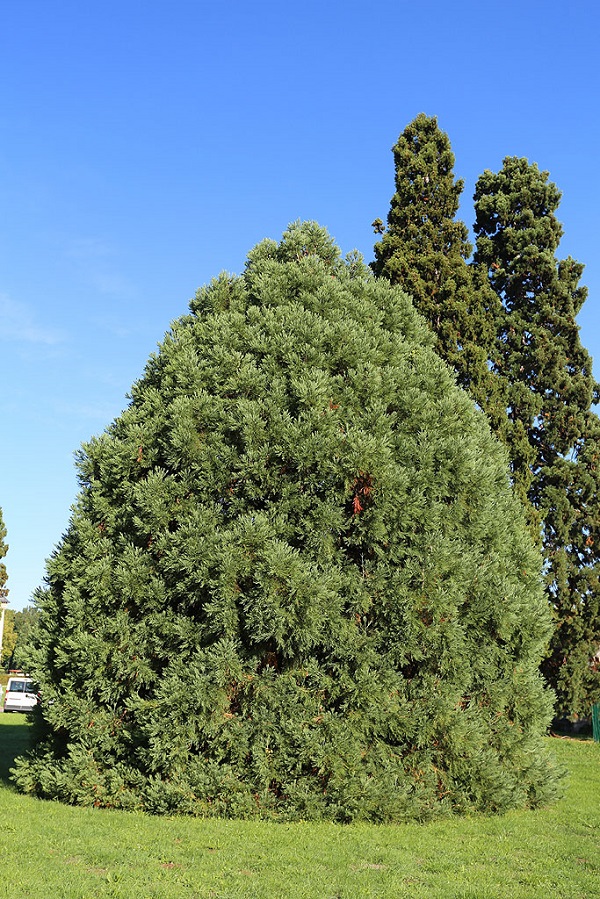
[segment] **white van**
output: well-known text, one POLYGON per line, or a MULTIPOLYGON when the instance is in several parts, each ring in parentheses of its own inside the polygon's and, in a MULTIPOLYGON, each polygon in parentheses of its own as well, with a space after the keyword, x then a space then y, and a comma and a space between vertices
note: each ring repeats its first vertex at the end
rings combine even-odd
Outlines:
POLYGON ((3 712, 27 712, 32 710, 38 703, 38 697, 37 688, 31 678, 24 676, 11 676, 8 680, 4 699, 3 712))

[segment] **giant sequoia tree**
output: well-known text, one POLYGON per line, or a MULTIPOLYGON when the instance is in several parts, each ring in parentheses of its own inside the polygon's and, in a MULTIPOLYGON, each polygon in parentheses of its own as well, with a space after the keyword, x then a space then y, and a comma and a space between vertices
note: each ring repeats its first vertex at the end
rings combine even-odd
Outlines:
POLYGON ((51 562, 39 601, 38 669, 44 700, 41 740, 32 755, 17 765, 17 783, 28 792, 78 803, 173 812, 391 821, 468 809, 500 810, 547 800, 556 782, 540 738, 551 710, 537 667, 551 625, 541 585, 540 562, 510 490, 504 453, 466 394, 456 387, 450 370, 433 351, 431 335, 404 292, 372 276, 357 257, 343 261, 327 233, 311 223, 290 227, 280 244, 267 240, 253 249, 242 277, 221 276, 196 294, 189 314, 176 321, 133 389, 129 407, 103 434, 83 447, 78 460, 82 488, 67 532, 51 562))
POLYGON ((593 378, 591 358, 580 341, 576 317, 588 293, 579 283, 583 266, 571 258, 560 260, 555 257, 563 231, 555 215, 561 193, 538 167, 521 158, 508 157, 499 173, 485 172, 478 181, 475 194, 477 250, 475 260, 484 265, 503 308, 492 364, 508 385, 507 426, 504 435, 511 459, 514 484, 540 530, 545 555, 547 592, 557 623, 544 671, 557 693, 560 711, 587 713, 591 701, 600 699, 600 674, 589 666, 600 643, 600 524, 599 423, 590 406, 599 399, 599 387, 593 378))

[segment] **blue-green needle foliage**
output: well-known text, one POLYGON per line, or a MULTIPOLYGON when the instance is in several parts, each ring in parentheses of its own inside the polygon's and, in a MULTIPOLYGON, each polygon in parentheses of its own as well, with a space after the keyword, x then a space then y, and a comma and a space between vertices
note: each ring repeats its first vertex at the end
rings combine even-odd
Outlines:
POLYGON ((176 321, 132 391, 130 407, 100 436, 83 447, 78 460, 82 488, 67 532, 48 567, 47 588, 37 598, 42 612, 37 665, 44 699, 40 741, 32 756, 17 765, 16 781, 26 791, 71 802, 160 812, 312 819, 394 821, 456 811, 505 809, 548 801, 557 778, 540 740, 552 710, 537 669, 551 625, 541 586, 540 563, 509 487, 505 455, 479 412, 432 349, 433 338, 403 291, 375 278, 354 254, 344 261, 326 231, 313 223, 292 225, 279 244, 266 240, 252 250, 242 277, 222 276, 198 292, 187 315, 176 321))

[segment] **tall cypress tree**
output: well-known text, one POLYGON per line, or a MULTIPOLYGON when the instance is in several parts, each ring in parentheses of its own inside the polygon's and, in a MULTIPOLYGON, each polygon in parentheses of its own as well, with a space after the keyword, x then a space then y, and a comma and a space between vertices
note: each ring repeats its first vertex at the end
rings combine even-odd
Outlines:
POLYGON ((496 295, 489 289, 485 272, 466 263, 472 251, 466 226, 456 218, 464 182, 454 178, 454 156, 447 134, 440 129, 436 118, 420 113, 403 131, 393 149, 395 168, 395 187, 385 228, 379 219, 373 223, 376 231, 384 236, 375 246, 374 272, 399 285, 410 294, 417 309, 426 319, 436 335, 436 351, 455 369, 459 384, 468 389, 476 400, 500 426, 501 417, 495 410, 503 405, 498 396, 501 380, 490 377, 488 365, 489 351, 494 342, 499 305, 496 295))
POLYGON ((197 293, 189 314, 176 322, 133 390, 130 407, 79 455, 81 491, 67 532, 49 565, 47 589, 39 595, 38 670, 42 688, 45 737, 17 770, 17 783, 27 791, 72 802, 172 812, 390 821, 475 808, 497 810, 546 800, 555 782, 541 739, 551 709, 537 666, 551 625, 540 582, 540 562, 508 484, 505 455, 483 418, 431 347, 433 338, 403 292, 373 277, 358 258, 343 259, 325 231, 310 223, 290 227, 280 244, 266 240, 252 251, 242 277, 222 276, 197 293))
POLYGON ((569 257, 561 261, 555 257, 563 231, 555 213, 561 197, 557 188, 537 166, 522 158, 508 157, 499 173, 485 172, 478 181, 475 194, 477 248, 474 261, 485 266, 491 284, 503 306, 503 313, 493 356, 493 366, 508 385, 507 426, 502 435, 509 449, 515 485, 539 530, 545 556, 547 593, 555 616, 556 626, 544 672, 558 695, 558 709, 565 712, 585 712, 600 695, 600 676, 590 668, 590 661, 600 644, 600 625, 598 579, 600 573, 599 428, 591 407, 599 398, 599 386, 593 379, 591 358, 581 343, 576 319, 588 292, 578 283, 584 266, 569 257))

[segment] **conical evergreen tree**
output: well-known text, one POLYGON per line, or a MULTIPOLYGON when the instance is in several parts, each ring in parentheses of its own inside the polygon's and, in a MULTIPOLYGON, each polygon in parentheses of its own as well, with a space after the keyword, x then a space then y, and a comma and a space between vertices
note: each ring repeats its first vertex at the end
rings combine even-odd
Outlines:
POLYGON ((79 457, 81 488, 69 528, 48 568, 47 589, 39 594, 38 668, 42 686, 45 735, 31 756, 17 764, 17 783, 26 791, 71 802, 168 812, 391 821, 468 809, 498 810, 547 800, 556 782, 541 739, 552 709, 537 668, 551 625, 541 585, 540 562, 508 483, 505 455, 483 418, 431 347, 432 337, 404 292, 371 275, 357 256, 344 262, 326 232, 310 223, 290 227, 280 244, 266 240, 253 249, 242 277, 222 276, 198 292, 189 314, 176 322, 132 391, 131 405, 102 435, 86 444, 79 457))
POLYGON ((589 712, 589 704, 600 696, 600 675, 591 671, 590 662, 600 643, 598 576, 600 569, 600 512, 597 465, 599 450, 598 422, 590 407, 599 398, 599 385, 594 382, 591 359, 580 341, 576 318, 588 291, 578 283, 584 266, 569 258, 561 261, 555 257, 563 231, 554 213, 559 205, 560 191, 537 166, 522 158, 508 157, 499 173, 485 172, 478 181, 475 194, 477 247, 475 261, 485 266, 491 283, 504 308, 493 360, 494 368, 508 383, 507 426, 502 435, 508 447, 515 485, 540 532, 545 554, 547 592, 557 621, 549 657, 544 664, 545 674, 558 695, 560 712, 589 712))
POLYGON ((374 273, 400 286, 410 294, 417 309, 426 319, 436 335, 436 350, 456 371, 458 381, 499 424, 502 418, 495 409, 505 407, 499 397, 500 379, 490 377, 488 358, 496 333, 496 320, 500 307, 497 297, 489 288, 485 272, 466 263, 472 251, 465 224, 456 219, 463 182, 454 178, 454 157, 448 136, 439 128, 437 118, 420 113, 404 130, 393 149, 395 166, 395 191, 387 220, 387 230, 378 219, 373 225, 384 236, 375 247, 374 273))

